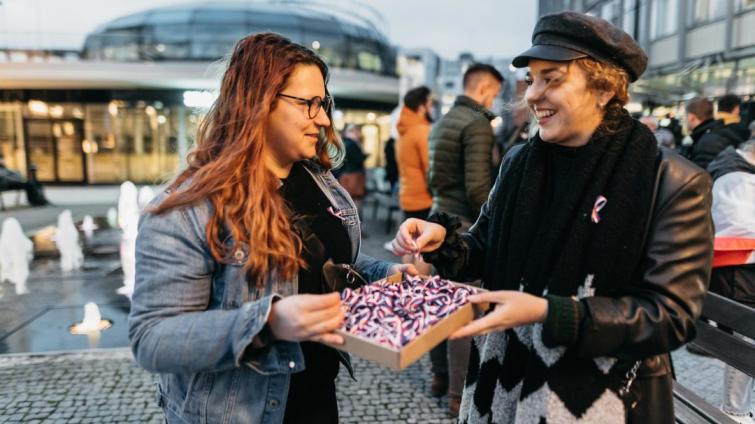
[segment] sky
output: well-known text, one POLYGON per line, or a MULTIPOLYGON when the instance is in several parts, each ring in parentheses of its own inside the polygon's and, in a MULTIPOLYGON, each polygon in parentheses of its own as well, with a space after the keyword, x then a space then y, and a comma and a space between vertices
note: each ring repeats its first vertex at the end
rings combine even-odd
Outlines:
MULTIPOLYGON (((470 52, 477 58, 495 57, 500 58, 512 57, 529 46, 531 32, 536 20, 537 0, 362 0, 363 3, 375 9, 384 16, 386 25, 383 31, 393 44, 403 47, 429 47, 441 56, 448 59, 456 58, 460 52, 470 52)), ((80 48, 86 35, 101 24, 124 15, 159 6, 188 2, 184 0, 0 0, 0 45, 21 48, 80 48)), ((344 3, 350 0, 319 0, 344 3)))

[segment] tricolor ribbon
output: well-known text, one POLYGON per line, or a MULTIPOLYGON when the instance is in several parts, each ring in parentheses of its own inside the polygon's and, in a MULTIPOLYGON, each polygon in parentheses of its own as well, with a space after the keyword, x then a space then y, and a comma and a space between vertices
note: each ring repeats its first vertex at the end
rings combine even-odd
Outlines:
POLYGON ((607 203, 607 199, 601 195, 596 199, 594 206, 592 210, 591 217, 592 222, 597 224, 601 218, 599 212, 604 208, 607 203))
POLYGON ((341 210, 336 210, 331 206, 327 208, 327 210, 330 214, 334 216, 340 220, 344 220, 345 219, 342 215, 343 211, 341 210))

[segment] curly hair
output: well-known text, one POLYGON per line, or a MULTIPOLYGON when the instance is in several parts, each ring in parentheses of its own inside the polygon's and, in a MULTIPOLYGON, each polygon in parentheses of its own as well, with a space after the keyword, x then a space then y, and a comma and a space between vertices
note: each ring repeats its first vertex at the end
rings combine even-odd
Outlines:
POLYGON ((625 115, 624 106, 629 102, 629 76, 626 70, 612 64, 598 61, 589 57, 585 57, 572 61, 584 71, 587 82, 588 89, 596 93, 601 91, 610 92, 614 92, 613 96, 604 107, 604 118, 598 129, 610 133, 617 131, 621 116, 625 115))
MULTIPOLYGON (((171 193, 152 213, 161 214, 176 208, 188 207, 208 198, 212 206, 212 216, 205 230, 210 252, 216 261, 222 262, 243 245, 248 246, 249 254, 243 268, 258 287, 262 287, 270 274, 289 282, 305 264, 301 258, 302 242, 291 229, 287 206, 278 191, 280 181, 264 165, 264 147, 266 143, 266 127, 270 114, 276 107, 278 95, 298 65, 311 65, 319 68, 327 85, 328 69, 325 63, 312 51, 277 34, 262 33, 242 38, 235 47, 222 80, 219 96, 198 129, 196 148, 187 156, 188 167, 171 184, 171 193), (233 241, 233 246, 227 246, 229 234, 233 241)), ((327 169, 342 156, 342 145, 332 125, 331 110, 326 110, 331 125, 323 130, 324 134, 317 146, 317 161, 327 169)))

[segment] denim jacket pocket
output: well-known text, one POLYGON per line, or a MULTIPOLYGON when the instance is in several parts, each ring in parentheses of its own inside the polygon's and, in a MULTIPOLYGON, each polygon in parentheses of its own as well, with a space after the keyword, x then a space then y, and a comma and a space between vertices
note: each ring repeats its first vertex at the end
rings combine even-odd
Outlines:
POLYGON ((198 418, 196 422, 203 423, 207 422, 206 412, 209 395, 213 381, 213 373, 196 373, 191 378, 183 404, 182 409, 184 415, 198 418))
POLYGON ((223 260, 224 270, 222 277, 216 282, 217 288, 222 295, 222 309, 235 309, 240 307, 246 302, 251 301, 250 285, 248 273, 244 269, 244 265, 248 258, 248 249, 245 245, 237 248, 223 260))

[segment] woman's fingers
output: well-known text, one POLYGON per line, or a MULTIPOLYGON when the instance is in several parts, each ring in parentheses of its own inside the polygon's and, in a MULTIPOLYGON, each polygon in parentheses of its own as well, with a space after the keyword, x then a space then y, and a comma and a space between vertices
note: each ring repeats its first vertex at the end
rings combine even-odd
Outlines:
POLYGON ((344 341, 342 336, 335 333, 325 333, 314 337, 310 340, 317 342, 321 342, 337 345, 343 345, 344 341))
POLYGON ((423 252, 437 249, 445 237, 445 229, 439 225, 428 223, 426 223, 421 233, 414 242, 418 249, 423 252))
POLYGON ((396 266, 396 271, 394 272, 402 272, 412 276, 415 276, 419 274, 419 272, 415 266, 416 265, 410 264, 403 264, 396 266))
POLYGON ((403 246, 402 246, 401 242, 396 239, 394 239, 391 244, 393 252, 396 256, 400 256, 413 254, 414 252, 410 250, 403 246))
POLYGON ((412 234, 413 230, 408 230, 405 223, 399 230, 397 234, 395 239, 399 245, 403 248, 408 249, 413 249, 414 243, 412 234))
POLYGON ((333 307, 315 311, 303 312, 300 318, 300 325, 308 334, 312 334, 316 332, 326 332, 339 327, 345 316, 340 304, 333 307), (331 327, 324 324, 337 320, 337 325, 331 327))
POLYGON ((334 293, 319 295, 308 295, 310 294, 300 295, 301 304, 301 308, 306 311, 312 311, 325 310, 340 306, 341 302, 339 293, 334 292, 334 293))
POLYGON ((474 336, 488 333, 498 329, 504 329, 504 325, 501 321, 502 316, 495 311, 479 319, 475 320, 453 333, 450 337, 452 339, 456 339, 470 336, 474 336))
POLYGON ((341 310, 341 312, 329 318, 314 323, 307 328, 305 336, 308 338, 331 332, 339 328, 343 325, 344 318, 344 314, 341 310))
POLYGON ((490 291, 486 292, 482 292, 472 295, 468 297, 469 302, 477 304, 482 303, 498 303, 496 304, 504 303, 508 298, 506 291, 490 291))

